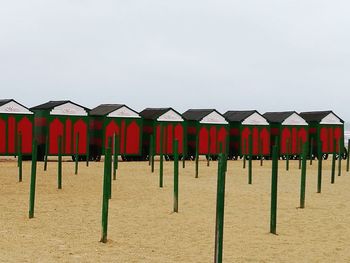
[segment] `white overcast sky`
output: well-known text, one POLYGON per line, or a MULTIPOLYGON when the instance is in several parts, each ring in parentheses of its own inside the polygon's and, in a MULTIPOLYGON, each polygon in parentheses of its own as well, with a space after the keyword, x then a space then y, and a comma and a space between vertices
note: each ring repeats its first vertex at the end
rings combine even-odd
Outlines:
POLYGON ((0 80, 1 98, 13 98, 30 107, 50 100, 69 99, 90 108, 102 103, 124 103, 138 111, 146 107, 173 107, 181 112, 189 108, 215 108, 222 112, 238 109, 255 109, 261 112, 289 110, 303 111, 332 109, 345 120, 350 120, 350 2, 346 0, 217 0, 213 1, 199 0, 150 0, 88 1, 78 0, 36 1, 2 0, 0 6, 0 80))

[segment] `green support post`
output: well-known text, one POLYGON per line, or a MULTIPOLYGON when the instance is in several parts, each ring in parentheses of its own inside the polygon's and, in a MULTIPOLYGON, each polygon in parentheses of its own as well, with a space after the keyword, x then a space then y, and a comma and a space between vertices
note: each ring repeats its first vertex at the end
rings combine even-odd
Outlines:
MULTIPOLYGON (((331 184, 334 184, 335 182, 335 172, 336 160, 336 156, 335 152, 333 152, 332 157, 331 175, 331 184)), ((336 140, 334 140, 334 145, 336 145, 336 140)))
POLYGON ((322 183, 322 142, 319 142, 318 157, 318 172, 317 189, 317 193, 321 193, 322 183))
POLYGON ((341 176, 341 164, 342 156, 341 151, 342 153, 341 148, 342 148, 341 145, 342 147, 341 143, 341 139, 339 137, 338 142, 338 148, 339 146, 338 153, 338 176, 341 176))
POLYGON ((114 149, 113 168, 113 180, 116 180, 116 175, 118 167, 118 160, 120 144, 119 141, 119 135, 118 137, 115 133, 114 135, 113 141, 114 143, 113 147, 114 149))
POLYGON ((37 143, 36 139, 34 139, 32 145, 32 154, 31 173, 30 189, 29 208, 29 218, 33 218, 34 216, 35 199, 36 179, 37 158, 37 143))
POLYGON ((313 151, 313 138, 311 138, 310 145, 310 155, 309 153, 310 157, 310 165, 312 165, 313 151))
POLYGON ((349 158, 350 154, 350 138, 348 141, 348 145, 347 149, 348 153, 347 156, 347 160, 346 171, 349 172, 350 156, 349 158))
POLYGON ((108 170, 109 172, 107 180, 108 189, 109 199, 111 199, 112 195, 112 150, 111 150, 113 146, 113 142, 112 141, 113 137, 109 137, 108 141, 108 145, 109 151, 107 152, 105 152, 105 159, 107 159, 108 163, 108 170))
POLYGON ((78 173, 78 162, 79 156, 78 152, 79 148, 78 149, 79 145, 79 135, 77 132, 76 137, 75 153, 75 175, 79 174, 78 173))
POLYGON ((248 141, 249 145, 249 151, 248 155, 249 153, 248 169, 248 184, 252 184, 252 136, 250 133, 248 141))
POLYGON ((290 141, 288 138, 286 141, 286 171, 289 171, 289 158, 290 156, 289 157, 290 151, 289 151, 290 149, 290 141))
POLYGON ((276 234, 277 216, 277 197, 278 177, 278 150, 277 146, 273 146, 272 157, 272 170, 271 191, 271 203, 270 224, 270 233, 275 234, 276 234))
POLYGON ((19 133, 18 140, 18 160, 19 176, 19 182, 22 182, 22 158, 23 160, 22 155, 22 137, 21 133, 19 133))
POLYGON ((159 187, 162 188, 163 186, 163 138, 164 134, 163 125, 161 125, 160 128, 161 132, 160 133, 160 162, 159 179, 159 187))
POLYGON ((306 179, 306 168, 307 148, 305 143, 303 146, 301 157, 302 157, 301 178, 301 182, 300 199, 300 208, 304 208, 305 206, 305 197, 306 179))
POLYGON ((111 175, 111 158, 110 147, 108 146, 105 151, 104 170, 103 185, 102 216, 102 233, 101 237, 100 242, 106 243, 107 241, 108 220, 109 201, 110 197, 110 191, 111 179, 110 181, 111 175))
POLYGON ((47 133, 46 137, 45 150, 44 165, 44 171, 47 171, 48 153, 49 145, 49 136, 47 133))
POLYGON ((178 189, 179 171, 179 164, 178 147, 178 140, 175 140, 174 145, 174 212, 178 213, 178 189))
POLYGON ((198 178, 199 172, 199 137, 197 134, 196 141, 196 146, 195 161, 195 178, 198 178))
POLYGON ((217 189, 216 212, 215 238, 215 242, 214 261, 216 263, 222 263, 223 247, 223 239, 224 219, 224 215, 225 193, 225 178, 226 174, 225 169, 225 162, 227 161, 223 153, 220 153, 219 156, 218 168, 217 189))
POLYGON ((59 136, 58 141, 58 189, 62 189, 62 138, 63 137, 59 136))

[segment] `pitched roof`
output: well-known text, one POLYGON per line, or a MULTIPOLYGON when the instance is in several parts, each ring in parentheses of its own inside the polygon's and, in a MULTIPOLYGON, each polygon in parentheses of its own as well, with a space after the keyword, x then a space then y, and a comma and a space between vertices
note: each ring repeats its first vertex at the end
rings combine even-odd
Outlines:
POLYGON ((92 109, 89 113, 89 115, 102 116, 106 115, 125 106, 124 104, 102 104, 92 109))
POLYGON ((0 102, 0 106, 2 106, 12 101, 15 101, 12 99, 1 99, 0 102))
POLYGON ((294 111, 287 111, 283 112, 267 112, 262 115, 264 117, 269 121, 267 122, 274 123, 281 123, 290 116, 295 113, 298 114, 294 111))
POLYGON ((195 121, 199 121, 201 120, 208 115, 213 112, 217 110, 214 109, 190 109, 188 110, 182 114, 183 116, 186 120, 195 121))
MULTIPOLYGON (((157 119, 165 113, 169 111, 169 110, 173 110, 173 109, 169 107, 170 108, 147 108, 140 112, 139 114, 142 118, 146 119, 150 119, 155 120, 157 119)), ((176 112, 175 109, 174 111, 176 112)), ((180 113, 179 115, 181 115, 180 113)))
POLYGON ((34 107, 30 108, 30 110, 48 110, 56 107, 67 103, 71 103, 75 105, 83 108, 88 111, 89 111, 89 109, 85 107, 75 103, 69 100, 61 100, 59 101, 50 101, 43 104, 38 105, 34 107))
POLYGON ((245 120, 248 117, 255 113, 261 114, 256 111, 257 110, 249 110, 245 111, 228 111, 222 115, 229 121, 232 122, 241 122, 245 120))
POLYGON ((333 111, 329 110, 327 111, 318 111, 304 112, 300 112, 300 116, 304 118, 307 122, 321 122, 323 118, 324 118, 330 114, 334 114, 343 124, 344 122, 344 121, 336 115, 333 111))

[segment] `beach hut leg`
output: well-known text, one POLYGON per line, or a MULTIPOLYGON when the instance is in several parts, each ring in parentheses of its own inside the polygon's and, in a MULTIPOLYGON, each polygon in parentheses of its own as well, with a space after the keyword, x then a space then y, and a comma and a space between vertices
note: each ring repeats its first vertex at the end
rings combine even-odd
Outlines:
POLYGON ((179 176, 178 178, 179 169, 178 144, 178 140, 175 140, 174 145, 174 212, 178 213, 178 182, 179 176))
POLYGON ((252 184, 252 135, 249 135, 249 153, 248 170, 248 184, 252 184))
POLYGON ((32 149, 33 147, 32 152, 31 173, 30 189, 29 208, 29 218, 33 218, 34 216, 35 197, 36 181, 36 177, 37 159, 37 144, 36 139, 33 140, 32 149))
POLYGON ((304 208, 305 206, 305 197, 306 179, 306 163, 307 153, 306 155, 307 148, 305 143, 302 149, 302 153, 300 153, 300 156, 302 156, 302 160, 301 175, 301 182, 300 199, 300 208, 304 208))
POLYGON ((317 189, 317 193, 321 193, 322 181, 322 142, 320 142, 320 146, 318 152, 319 150, 318 155, 318 172, 317 189))
POLYGON ((58 180, 57 178, 58 182, 58 189, 62 189, 62 138, 63 137, 59 136, 58 141, 58 180))
POLYGON ((19 133, 18 140, 18 161, 19 175, 19 179, 18 177, 19 182, 22 182, 22 138, 21 133, 19 133))
POLYGON ((277 216, 277 197, 278 177, 278 150, 277 146, 273 146, 272 159, 272 170, 271 191, 271 199, 270 220, 270 233, 275 234, 276 234, 277 216))
POLYGON ((164 130, 163 132, 163 127, 161 124, 160 129, 161 127, 160 142, 160 168, 159 173, 160 171, 159 176, 159 187, 162 188, 163 186, 163 136, 164 136, 163 134, 164 130))
POLYGON ((199 172, 199 138, 197 135, 196 140, 196 145, 195 160, 195 178, 198 178, 199 172))

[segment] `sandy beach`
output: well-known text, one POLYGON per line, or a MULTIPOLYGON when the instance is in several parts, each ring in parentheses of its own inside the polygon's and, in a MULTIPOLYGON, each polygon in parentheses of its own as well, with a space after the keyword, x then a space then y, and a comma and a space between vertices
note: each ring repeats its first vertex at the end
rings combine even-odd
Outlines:
MULTIPOLYGON (((63 190, 57 190, 57 163, 53 161, 48 163, 48 171, 43 172, 43 163, 38 163, 35 214, 35 219, 28 219, 30 168, 31 162, 23 162, 23 182, 18 182, 17 162, 9 160, 0 162, 0 262, 203 262, 213 262, 217 169, 217 162, 212 162, 208 168, 204 159, 200 163, 199 179, 194 178, 194 162, 186 162, 186 169, 180 168, 179 213, 173 213, 173 162, 165 162, 164 179, 164 188, 159 188, 159 165, 157 161, 155 173, 151 173, 147 162, 120 162, 117 178, 113 183, 112 198, 110 202, 108 237, 108 244, 100 243, 103 162, 92 162, 88 168, 84 163, 80 163, 78 175, 74 175, 74 162, 63 162, 63 190)), ((242 161, 229 161, 226 179, 225 218, 224 233, 224 262, 350 262, 350 202, 350 174, 345 172, 345 162, 343 162, 342 176, 336 176, 335 184, 330 184, 330 172, 331 159, 323 162, 323 173, 322 194, 316 193, 317 177, 317 161, 307 167, 306 209, 299 209, 300 173, 297 161, 291 161, 289 171, 285 171, 285 161, 279 161, 277 236, 269 233, 271 176, 271 161, 265 161, 262 168, 258 160, 253 162, 253 184, 248 186, 247 169, 242 169, 242 161)))

